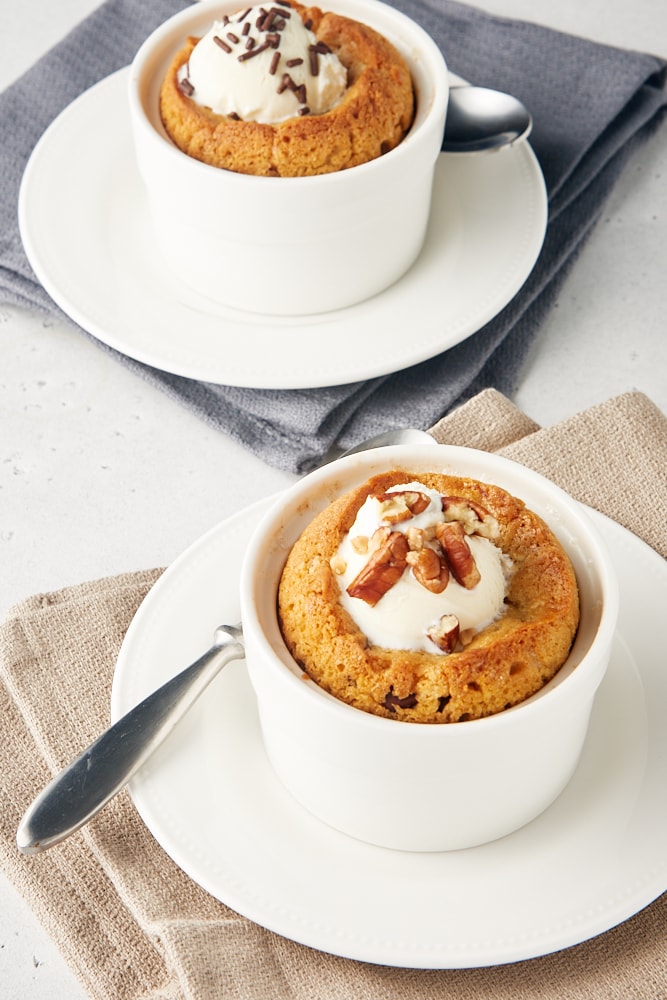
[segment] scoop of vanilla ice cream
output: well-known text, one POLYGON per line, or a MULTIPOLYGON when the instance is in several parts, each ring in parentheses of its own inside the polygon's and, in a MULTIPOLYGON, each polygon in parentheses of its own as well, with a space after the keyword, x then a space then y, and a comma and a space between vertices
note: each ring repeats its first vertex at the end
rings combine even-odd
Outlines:
MULTIPOLYGON (((441 594, 432 593, 416 580, 409 566, 399 580, 382 597, 375 606, 370 606, 363 599, 350 597, 346 589, 370 558, 355 547, 354 539, 359 536, 370 538, 377 529, 385 524, 380 517, 380 502, 369 496, 358 513, 354 524, 340 545, 335 560, 335 565, 344 569, 337 577, 341 593, 340 602, 372 644, 386 648, 420 650, 432 653, 442 652, 427 635, 427 629, 438 622, 444 614, 454 614, 458 620, 460 631, 471 629, 478 632, 502 614, 511 563, 499 547, 489 539, 474 535, 466 537, 481 576, 480 582, 472 589, 465 589, 452 576, 441 594)), ((444 519, 440 494, 416 482, 394 486, 389 492, 410 490, 419 491, 430 498, 428 508, 408 520, 390 525, 392 530, 407 531, 411 528, 427 530, 444 519)))
POLYGON ((194 48, 187 63, 179 70, 179 83, 183 91, 193 100, 219 114, 262 123, 277 123, 300 114, 320 114, 328 111, 339 102, 347 87, 347 71, 336 55, 317 39, 313 32, 307 29, 297 11, 283 4, 272 7, 253 7, 215 22, 194 48))

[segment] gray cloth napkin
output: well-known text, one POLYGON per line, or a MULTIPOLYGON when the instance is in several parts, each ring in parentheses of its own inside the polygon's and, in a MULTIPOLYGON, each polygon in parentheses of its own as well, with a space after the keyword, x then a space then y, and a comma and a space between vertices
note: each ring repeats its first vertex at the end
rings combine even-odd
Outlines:
MULTIPOLYGON (((534 115, 533 145, 548 184, 550 219, 540 259, 523 288, 499 315, 466 341, 430 360, 386 377, 346 385, 306 390, 262 390, 213 385, 169 374, 117 355, 128 366, 271 464, 292 471, 304 472, 334 445, 346 447, 373 433, 409 423, 427 428, 457 404, 490 385, 512 396, 526 354, 579 249, 597 219, 606 198, 631 154, 663 117, 667 102, 664 59, 608 47, 527 23, 493 17, 473 7, 445 0, 395 0, 394 4, 424 26, 442 48, 451 70, 475 83, 512 92, 525 101, 534 115)), ((188 4, 178 0, 108 0, 0 97, 0 301, 63 316, 34 277, 23 251, 17 225, 16 206, 21 175, 34 144, 51 120, 76 96, 98 80, 129 62, 143 39, 160 21, 188 4)))

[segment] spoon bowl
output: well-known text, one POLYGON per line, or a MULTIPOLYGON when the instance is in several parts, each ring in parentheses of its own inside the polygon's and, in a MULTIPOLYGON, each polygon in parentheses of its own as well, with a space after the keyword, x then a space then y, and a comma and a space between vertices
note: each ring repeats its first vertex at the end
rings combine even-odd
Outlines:
POLYGON ((463 85, 450 87, 449 98, 442 151, 460 153, 499 149, 513 144, 528 137, 532 129, 532 116, 525 106, 516 98, 508 94, 487 88, 463 85))

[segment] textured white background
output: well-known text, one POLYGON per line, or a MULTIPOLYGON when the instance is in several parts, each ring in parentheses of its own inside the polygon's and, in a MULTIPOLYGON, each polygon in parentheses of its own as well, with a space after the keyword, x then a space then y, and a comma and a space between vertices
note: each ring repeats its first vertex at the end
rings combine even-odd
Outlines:
MULTIPOLYGON (((0 612, 25 596, 122 571, 167 564, 207 529, 241 507, 287 484, 291 477, 265 466, 129 372, 87 340, 69 329, 15 310, 0 308, 0 612)), ((535 420, 548 425, 616 394, 635 388, 645 392, 667 413, 667 298, 664 269, 667 240, 667 126, 629 165, 606 208, 603 218, 580 257, 534 347, 516 401, 535 420)), ((531 20, 610 44, 667 55, 667 4, 644 0, 481 0, 477 5, 498 14, 531 20)), ((0 1000, 78 1000, 84 994, 25 904, 0 875, 0 1000)), ((92 0, 24 0, 19 4, 3 3, 0 39, 0 89, 11 82, 96 5, 92 0)))

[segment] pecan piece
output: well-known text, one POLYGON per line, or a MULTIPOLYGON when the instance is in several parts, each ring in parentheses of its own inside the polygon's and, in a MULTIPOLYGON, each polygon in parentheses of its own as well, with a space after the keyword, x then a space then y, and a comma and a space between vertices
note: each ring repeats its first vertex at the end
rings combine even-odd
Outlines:
POLYGON ((465 535, 465 531, 461 522, 457 521, 439 523, 437 530, 437 537, 442 547, 453 576, 458 583, 467 589, 472 589, 479 583, 481 576, 465 535))
POLYGON ((392 491, 376 496, 380 506, 380 516, 383 521, 389 524, 395 524, 407 520, 424 511, 429 506, 430 500, 428 496, 420 491, 407 490, 403 491, 392 491))
POLYGON ((370 540, 366 535, 358 535, 350 538, 351 545, 354 551, 360 555, 364 555, 368 553, 370 540))
POLYGON ((452 614, 445 614, 434 624, 429 627, 426 631, 428 637, 443 653, 451 653, 454 649, 458 640, 460 627, 458 618, 452 614))
POLYGON ((387 542, 392 530, 387 526, 381 526, 375 530, 368 541, 367 551, 370 556, 372 554, 387 542))
POLYGON ((459 633, 459 641, 464 648, 469 645, 472 641, 476 634, 476 629, 472 628, 467 628, 459 633))
POLYGON ((346 572, 347 564, 344 558, 337 554, 335 554, 330 561, 330 566, 334 575, 342 575, 346 572))
POLYGON ((373 608, 382 597, 400 578, 407 564, 406 559, 409 550, 407 540, 401 532, 391 532, 388 537, 372 554, 368 561, 347 588, 348 596, 361 599, 373 608))
POLYGON ((483 506, 469 499, 455 496, 442 496, 442 509, 446 521, 459 521, 467 534, 476 534, 491 539, 497 538, 499 534, 499 527, 496 518, 483 506))
POLYGON ((425 537, 425 533, 423 529, 412 527, 408 527, 405 532, 408 542, 410 550, 414 552, 418 552, 424 547, 425 537))
POLYGON ((447 563, 443 557, 431 547, 424 547, 417 551, 411 551, 407 557, 407 562, 411 566, 415 579, 426 589, 435 594, 442 593, 448 585, 450 573, 447 563))

